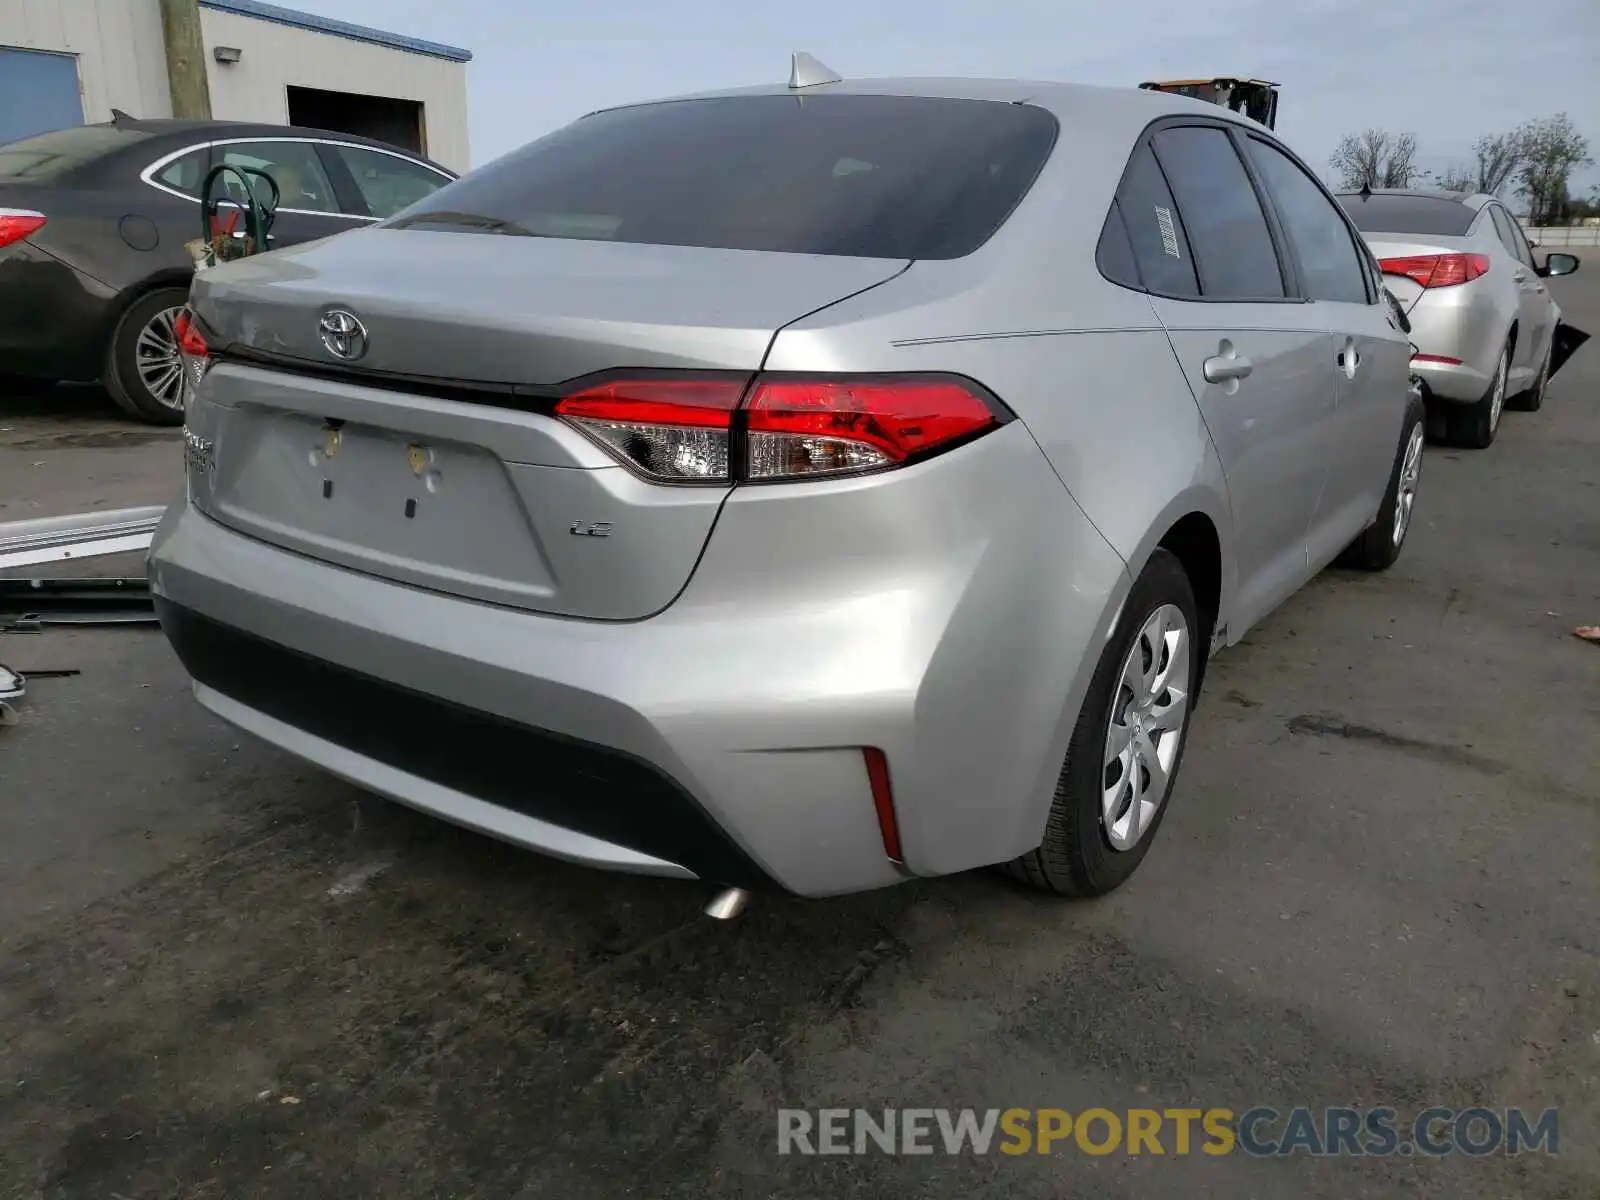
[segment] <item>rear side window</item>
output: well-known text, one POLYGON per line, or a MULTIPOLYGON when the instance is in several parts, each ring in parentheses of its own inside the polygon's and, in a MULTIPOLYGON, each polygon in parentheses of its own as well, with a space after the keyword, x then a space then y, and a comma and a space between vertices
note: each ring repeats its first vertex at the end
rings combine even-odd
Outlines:
POLYGON ((1202 293, 1206 298, 1236 300, 1282 298, 1285 292, 1274 245, 1258 196, 1227 132, 1215 127, 1187 126, 1159 130, 1153 137, 1155 151, 1178 204, 1196 260, 1202 293))
POLYGON ((386 218, 431 195, 449 182, 448 178, 408 159, 363 147, 341 145, 328 147, 347 167, 368 210, 367 215, 386 218))
POLYGON ((1515 254, 1514 235, 1505 216, 1497 206, 1491 205, 1488 209, 1488 213, 1497 235, 1509 253, 1515 254))
POLYGON ((1417 195, 1374 194, 1364 198, 1357 194, 1341 194, 1338 200, 1362 233, 1416 234, 1438 236, 1465 236, 1476 214, 1472 209, 1454 200, 1417 195))
POLYGON ((106 125, 93 125, 63 129, 0 145, 0 180, 44 181, 57 178, 106 154, 133 145, 150 135, 142 131, 106 125))
MULTIPOLYGON (((337 214, 340 209, 315 147, 310 142, 285 140, 263 140, 256 142, 218 145, 214 152, 220 161, 236 167, 251 169, 268 174, 278 186, 277 207, 281 209, 337 214)), ((243 197, 237 177, 231 174, 223 176, 229 194, 243 203, 243 197)), ((258 192, 262 187, 255 176, 246 174, 252 185, 258 192)), ((271 189, 265 189, 270 202, 271 189)))
POLYGON ((1097 249, 1097 264, 1103 275, 1110 280, 1129 288, 1143 289, 1142 281, 1118 202, 1113 200, 1097 249))
POLYGON ((1266 189, 1274 200, 1283 229, 1296 252, 1306 296, 1313 300, 1368 304, 1366 277, 1355 239, 1336 204, 1300 166, 1274 146, 1252 136, 1246 145, 1266 189))
POLYGON ((156 181, 168 187, 198 199, 209 165, 209 148, 200 147, 172 161, 153 177, 156 181))
POLYGON ((1531 255, 1526 238, 1520 227, 1509 213, 1498 205, 1490 205, 1489 212, 1501 241, 1512 255, 1529 266, 1533 265, 1531 255))
MULTIPOLYGON (((1118 193, 1114 213, 1119 216, 1139 272, 1135 278, 1122 278, 1110 271, 1110 259, 1102 259, 1102 269, 1116 282, 1162 294, 1180 297, 1197 297, 1200 291, 1196 271, 1183 225, 1167 183, 1148 144, 1141 144, 1131 158, 1118 193)), ((1108 228, 1103 237, 1103 245, 1112 240, 1114 232, 1108 228)))
POLYGON ((608 111, 589 116, 455 182, 390 220, 394 227, 881 258, 948 259, 971 253, 994 233, 1029 189, 1053 147, 1058 125, 1049 113, 1034 106, 958 99, 854 95, 780 95, 673 101, 608 111))
POLYGON ((1529 267, 1533 267, 1532 249, 1527 237, 1526 233, 1514 215, 1507 210, 1501 209, 1501 214, 1512 232, 1513 240, 1513 251, 1522 263, 1529 267))

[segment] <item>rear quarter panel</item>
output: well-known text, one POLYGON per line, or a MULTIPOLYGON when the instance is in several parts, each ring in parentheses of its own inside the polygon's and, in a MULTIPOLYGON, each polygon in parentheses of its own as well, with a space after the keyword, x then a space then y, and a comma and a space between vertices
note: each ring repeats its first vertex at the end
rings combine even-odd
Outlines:
MULTIPOLYGON (((1039 843, 1061 761, 1092 675, 1128 590, 1163 535, 1185 514, 1201 511, 1216 527, 1223 552, 1223 620, 1232 594, 1232 523, 1221 468, 1197 406, 1147 296, 1105 282, 1095 264, 1095 246, 1124 165, 1144 119, 1113 128, 1073 127, 1064 113, 1062 141, 1035 186, 992 240, 966 259, 917 262, 897 278, 787 326, 776 335, 764 366, 773 371, 953 372, 982 382, 1017 414, 1051 475, 1065 487, 1059 505, 1016 489, 1005 519, 1028 531, 1032 557, 1018 560, 1020 574, 993 581, 1011 598, 1002 606, 991 595, 984 606, 1007 615, 988 624, 990 652, 1010 651, 1012 665, 996 676, 984 720, 1009 728, 1008 761, 1033 760, 1043 768, 1023 793, 994 777, 988 790, 990 819, 1012 832, 1005 853, 1019 853, 1039 843), (1080 526, 1126 566, 1116 584, 1087 597, 1075 583, 1071 559, 1086 558, 1080 526), (1020 724, 1006 720, 1007 712, 1026 707, 1031 715, 1020 724), (1028 680, 1028 696, 1018 696, 1017 679, 1028 680), (1041 723, 1037 708, 1058 704, 1041 723)), ((960 856, 948 845, 924 849, 923 869, 960 856)), ((970 707, 971 687, 948 690, 970 707)), ((949 658, 970 674, 970 658, 949 658)), ((972 804, 951 794, 951 806, 972 804)))
POLYGON ((1216 527, 1223 552, 1222 620, 1233 593, 1233 526, 1223 472, 1203 418, 1147 296, 1105 282, 1094 265, 1093 247, 1105 209, 1093 211, 1094 237, 1042 247, 1030 264, 1001 264, 988 274, 978 259, 917 264, 897 279, 782 330, 765 363, 768 370, 946 371, 968 376, 990 388, 1021 418, 1078 506, 1136 575, 1174 522, 1192 511, 1206 514, 1216 527))

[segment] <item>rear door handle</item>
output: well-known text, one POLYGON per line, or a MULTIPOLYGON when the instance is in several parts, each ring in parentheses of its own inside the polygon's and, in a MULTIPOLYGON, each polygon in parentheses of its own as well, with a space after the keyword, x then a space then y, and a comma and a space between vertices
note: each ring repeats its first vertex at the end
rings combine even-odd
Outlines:
POLYGON ((1203 361, 1203 376, 1208 383, 1216 384, 1242 379, 1250 375, 1253 370, 1253 363, 1246 357, 1236 354, 1230 347, 1224 352, 1203 361))

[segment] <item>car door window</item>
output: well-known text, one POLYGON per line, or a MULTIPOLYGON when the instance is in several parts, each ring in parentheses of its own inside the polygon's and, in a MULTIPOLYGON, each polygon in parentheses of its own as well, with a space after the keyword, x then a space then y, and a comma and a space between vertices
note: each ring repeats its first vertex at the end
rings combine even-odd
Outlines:
POLYGON ((153 175, 155 181, 166 187, 198 199, 209 165, 209 147, 201 146, 175 159, 153 175))
MULTIPOLYGON (((1112 281, 1170 296, 1187 298, 1199 296, 1198 280, 1185 231, 1162 171, 1148 145, 1142 143, 1132 156, 1118 192, 1113 214, 1120 221, 1137 267, 1138 277, 1129 280, 1107 272, 1112 281)), ((1109 227, 1103 235, 1103 245, 1115 236, 1109 227)), ((1104 271, 1109 264, 1110 255, 1101 262, 1104 271)))
MULTIPOLYGON (((217 160, 241 168, 251 168, 270 174, 279 189, 278 209, 332 214, 340 212, 333 188, 311 143, 302 141, 262 141, 218 145, 215 152, 217 160)), ((235 199, 242 199, 237 178, 227 175, 227 186, 235 199)), ((258 200, 270 203, 270 195, 258 196, 258 200)), ((257 179, 247 175, 254 187, 257 179)))
POLYGON ((368 210, 354 215, 369 215, 380 219, 389 217, 430 195, 451 181, 437 172, 409 159, 363 147, 336 145, 329 147, 347 167, 368 210))
POLYGON ((1498 205, 1489 205, 1488 214, 1494 226, 1496 234, 1509 253, 1517 257, 1516 235, 1508 216, 1498 205))
POLYGON ((1532 254, 1532 250, 1525 232, 1513 215, 1509 211, 1499 209, 1511 233, 1513 254, 1526 266, 1531 268, 1535 266, 1532 254))
POLYGON ((1206 298, 1236 300, 1282 298, 1286 294, 1276 252, 1260 200, 1227 132, 1212 126, 1181 126, 1158 131, 1153 138, 1155 152, 1181 214, 1196 261, 1202 293, 1206 298))
POLYGON ((1304 293, 1310 300, 1365 304, 1369 301, 1366 275, 1350 229, 1336 203, 1298 164, 1275 146, 1255 136, 1248 140, 1249 153, 1267 190, 1273 198, 1285 234, 1293 247, 1299 264, 1304 293))

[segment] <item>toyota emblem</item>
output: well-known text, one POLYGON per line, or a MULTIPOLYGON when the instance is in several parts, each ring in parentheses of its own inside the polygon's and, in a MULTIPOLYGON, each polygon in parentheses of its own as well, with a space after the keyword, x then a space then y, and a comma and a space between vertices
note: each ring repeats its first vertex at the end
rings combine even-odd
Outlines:
POLYGON ((340 309, 325 312, 319 322, 319 332, 323 346, 334 357, 348 361, 361 358, 367 348, 367 331, 364 325, 353 313, 340 309))

